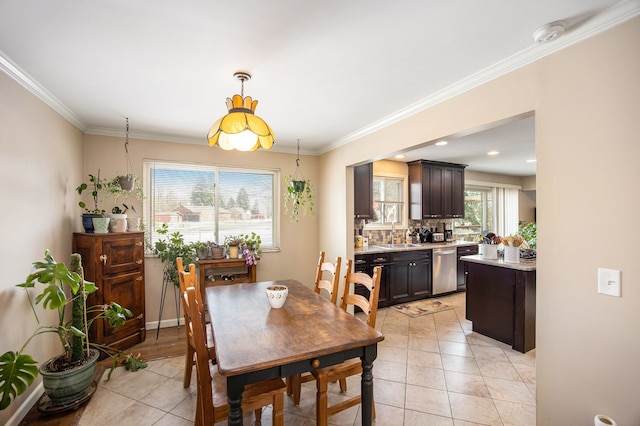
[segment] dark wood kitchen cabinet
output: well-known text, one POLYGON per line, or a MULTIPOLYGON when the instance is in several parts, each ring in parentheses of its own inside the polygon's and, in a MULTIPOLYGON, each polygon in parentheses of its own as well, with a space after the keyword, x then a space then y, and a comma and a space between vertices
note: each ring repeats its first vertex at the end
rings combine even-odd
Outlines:
MULTIPOLYGON (((363 272, 371 276, 372 276, 374 266, 382 266, 382 272, 380 284, 380 289, 378 303, 378 307, 380 308, 389 306, 389 300, 388 269, 385 267, 388 262, 388 258, 386 254, 356 254, 353 269, 356 272, 363 272)), ((356 291, 357 292, 367 298, 369 294, 363 294, 367 290, 362 286, 357 286, 356 291)))
POLYGON ((417 251, 395 252, 389 253, 389 262, 385 267, 387 271, 387 279, 389 292, 388 296, 390 305, 398 304, 426 298, 431 294, 431 250, 421 250, 417 251))
MULTIPOLYGON (((369 254, 355 254, 354 271, 363 272, 372 275, 374 266, 382 266, 382 271, 379 300, 378 306, 381 308, 397 304, 426 298, 430 296, 432 291, 431 280, 431 250, 415 250, 409 251, 388 252, 369 254)), ((360 291, 367 291, 361 288, 360 291)), ((369 295, 361 294, 366 297, 369 295)))
POLYGON ((373 206, 373 163, 369 163, 363 165, 354 167, 354 217, 357 219, 374 219, 373 206))
POLYGON ((462 291, 466 290, 466 275, 464 267, 465 266, 465 262, 459 259, 463 256, 472 255, 477 255, 479 252, 479 247, 476 243, 475 245, 466 246, 462 246, 457 248, 457 291, 462 291))
POLYGON ((472 321, 472 327, 474 331, 513 346, 513 350, 525 353, 535 347, 536 299, 536 269, 518 269, 468 261, 464 261, 466 274, 466 319, 472 321))
POLYGON ((81 255, 86 280, 94 282, 99 289, 88 297, 88 305, 105 304, 113 301, 132 311, 133 317, 128 319, 124 325, 115 330, 105 321, 100 319, 95 321, 89 331, 91 342, 110 346, 117 349, 124 349, 144 341, 146 336, 145 323, 144 237, 144 232, 126 232, 122 233, 93 234, 79 233, 73 233, 72 251, 81 255))
POLYGON ((415 220, 438 218, 455 218, 464 217, 464 171, 465 165, 421 160, 408 163, 409 171, 409 200, 410 206, 409 211, 410 219, 415 220))

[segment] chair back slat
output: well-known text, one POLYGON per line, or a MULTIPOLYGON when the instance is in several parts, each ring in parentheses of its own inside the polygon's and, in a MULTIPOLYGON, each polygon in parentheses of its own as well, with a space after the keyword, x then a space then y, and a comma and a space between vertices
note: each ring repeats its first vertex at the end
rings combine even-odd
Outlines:
POLYGON ((372 277, 362 272, 352 272, 352 261, 348 259, 344 280, 343 297, 341 303, 341 308, 347 311, 349 306, 357 306, 362 310, 366 317, 366 323, 370 326, 375 328, 380 287, 380 282, 382 269, 379 265, 374 268, 372 277), (362 286, 366 289, 365 293, 368 293, 368 297, 359 293, 357 287, 362 286), (352 283, 354 292, 350 291, 352 283))
POLYGON ((341 257, 337 257, 335 263, 324 261, 325 256, 325 252, 321 251, 318 261, 316 274, 315 287, 314 291, 320 295, 322 288, 329 294, 329 298, 334 305, 337 300, 340 276, 339 272, 341 265, 341 257), (325 274, 329 275, 330 279, 324 279, 325 274))

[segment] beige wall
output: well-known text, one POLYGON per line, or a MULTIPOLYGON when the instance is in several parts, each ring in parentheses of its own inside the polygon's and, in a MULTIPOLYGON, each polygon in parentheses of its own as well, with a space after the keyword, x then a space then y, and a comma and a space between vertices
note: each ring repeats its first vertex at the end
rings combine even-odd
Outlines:
MULTIPOLYGON (((0 282, 0 353, 19 350, 37 326, 23 290, 14 286, 22 283, 30 272, 32 262, 43 259, 45 249, 49 248, 55 258, 68 264, 71 250, 71 233, 80 214, 74 191, 82 173, 83 152, 82 135, 80 131, 6 75, 0 72, 0 169, 2 173, 0 184, 3 207, 0 211, 0 222, 2 226, 2 243, 0 247, 0 257, 2 265, 2 278, 0 282)), ((26 349, 37 361, 43 362, 63 350, 54 334, 50 333, 33 340, 26 349)), ((37 387, 33 387, 8 408, 0 412, 0 424, 6 424, 37 387)), ((55 321, 55 311, 44 312, 38 307, 42 322, 55 321)), ((28 404, 24 404, 28 409, 36 400, 32 399, 28 404)))
POLYGON ((636 18, 617 27, 508 74, 384 129, 323 155, 320 161, 320 185, 331 185, 331 200, 344 200, 336 204, 321 203, 320 217, 346 217, 344 224, 320 221, 320 245, 352 258, 353 212, 353 183, 348 166, 457 132, 470 130, 507 118, 534 111, 536 116, 538 255, 537 296, 537 421, 540 425, 592 424, 595 413, 606 413, 623 425, 640 425, 640 407, 637 403, 640 349, 637 326, 640 322, 640 271, 637 265, 635 239, 616 239, 614 244, 594 244, 591 230, 604 221, 633 223, 640 208, 640 199, 630 184, 640 179, 638 135, 640 131, 640 54, 640 18, 636 18), (622 270, 622 299, 596 293, 598 267, 622 270), (347 206, 347 212, 341 211, 342 204, 347 206))
MULTIPOLYGON (((280 194, 284 193, 283 180, 285 175, 294 173, 296 155, 260 151, 249 153, 223 151, 216 147, 209 147, 204 140, 202 146, 132 139, 130 138, 129 150, 134 174, 143 176, 143 159, 167 160, 199 163, 203 164, 275 169, 280 170, 281 185, 280 194)), ((301 216, 298 223, 292 223, 280 204, 280 234, 281 238, 280 251, 274 252, 263 252, 257 268, 257 276, 259 280, 272 280, 286 278, 297 279, 312 287, 318 255, 318 214, 301 216)), ((124 166, 124 138, 90 135, 86 135, 84 144, 85 154, 85 173, 95 173, 99 166, 101 170, 101 176, 112 177, 118 174, 124 166)), ((146 322, 153 328, 158 320, 163 265, 156 257, 147 257, 145 264, 146 310, 146 322)), ((313 183, 316 198, 322 193, 316 183, 318 179, 317 157, 301 156, 301 168, 304 176, 313 183)), ((167 325, 176 324, 172 320, 176 318, 174 299, 171 294, 165 302, 163 319, 167 325)), ((75 231, 82 231, 81 220, 75 222, 75 231)), ((315 201, 315 207, 319 206, 321 202, 315 201)), ((135 209, 141 213, 143 209, 135 209)), ((110 210, 111 206, 104 205, 110 210)), ((245 232, 252 232, 249 228, 245 232)))

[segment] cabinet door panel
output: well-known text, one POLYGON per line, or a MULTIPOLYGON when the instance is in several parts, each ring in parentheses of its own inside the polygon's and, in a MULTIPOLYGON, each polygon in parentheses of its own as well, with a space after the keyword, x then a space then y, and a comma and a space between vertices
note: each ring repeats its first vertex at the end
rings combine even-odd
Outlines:
POLYGON ((442 205, 443 207, 442 212, 444 218, 452 218, 453 193, 452 189, 453 185, 453 181, 454 169, 450 167, 443 168, 442 187, 442 205))
POLYGON ((102 242, 102 253, 97 256, 107 256, 103 262, 104 267, 102 272, 104 276, 114 274, 118 274, 131 271, 136 271, 140 269, 144 259, 142 240, 130 238, 128 239, 106 240, 102 242))
POLYGON ((419 299, 427 297, 431 294, 431 261, 418 261, 412 263, 411 272, 411 294, 413 299, 419 299))
POLYGON ((439 218, 443 217, 443 194, 444 172, 444 168, 440 166, 436 166, 430 165, 430 179, 428 203, 428 215, 432 218, 439 218))
POLYGON ((411 300, 409 276, 409 271, 410 267, 409 262, 399 263, 391 264, 385 267, 388 272, 387 278, 388 278, 389 295, 390 303, 393 304, 405 302, 411 300))
POLYGON ((464 168, 454 168, 452 171, 452 201, 451 212, 453 218, 465 218, 464 203, 464 173, 465 175, 464 168))
POLYGON ((144 308, 143 281, 141 273, 137 272, 122 274, 104 279, 102 290, 105 301, 113 301, 130 310, 133 315, 125 324, 116 330, 110 327, 106 321, 102 321, 102 329, 105 340, 105 343, 110 343, 130 334, 132 331, 144 328, 144 308))
POLYGON ((360 219, 373 219, 373 163, 369 163, 361 166, 354 167, 354 217, 360 219))

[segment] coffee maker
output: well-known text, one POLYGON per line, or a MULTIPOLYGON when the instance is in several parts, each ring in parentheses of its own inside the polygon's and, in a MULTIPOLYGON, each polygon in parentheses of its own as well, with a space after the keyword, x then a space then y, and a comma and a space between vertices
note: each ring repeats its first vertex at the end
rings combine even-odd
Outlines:
POLYGON ((448 242, 453 241, 453 233, 452 229, 447 229, 446 224, 447 223, 443 223, 443 226, 444 240, 448 242))

